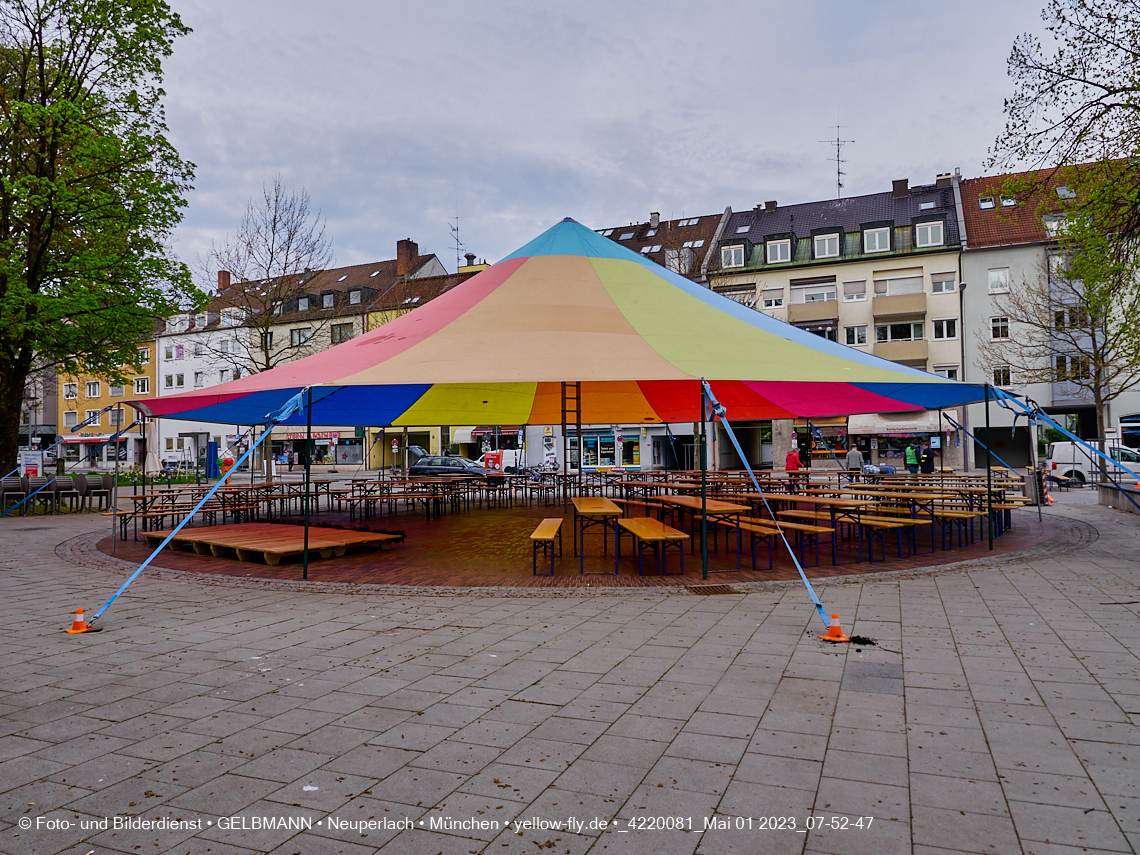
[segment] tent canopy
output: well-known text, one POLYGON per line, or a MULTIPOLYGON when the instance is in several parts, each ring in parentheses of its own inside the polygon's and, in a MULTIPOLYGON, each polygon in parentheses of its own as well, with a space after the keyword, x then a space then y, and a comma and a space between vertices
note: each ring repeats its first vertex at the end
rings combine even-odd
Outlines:
MULTIPOLYGON (((984 387, 939 378, 830 341, 737 303, 668 270, 567 218, 511 255, 420 308, 345 343, 280 367, 207 389, 130 403, 148 415, 235 424, 259 424, 305 386, 313 386, 313 423, 383 426, 562 423, 562 381, 582 382, 582 423, 694 422, 700 419, 700 378, 706 378, 733 419, 771 419, 933 409, 982 400, 984 387)), ((303 410, 283 423, 304 424, 303 410)))

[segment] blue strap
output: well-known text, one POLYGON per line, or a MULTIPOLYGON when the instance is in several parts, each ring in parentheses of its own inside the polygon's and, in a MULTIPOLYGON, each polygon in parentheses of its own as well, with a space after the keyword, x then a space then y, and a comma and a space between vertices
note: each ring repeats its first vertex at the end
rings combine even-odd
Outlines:
MULTIPOLYGON (((235 464, 205 495, 129 578, 123 584, 109 600, 98 610, 89 623, 96 621, 145 569, 161 551, 227 481, 230 477, 252 454, 255 449, 271 435, 271 430, 266 430, 239 459, 235 464)), ((298 410, 295 402, 299 401, 305 390, 297 394, 278 411, 266 416, 266 425, 276 424, 298 410)))
POLYGON ((829 620, 823 607, 785 535, 776 516, 773 512, 746 458, 726 416, 726 409, 715 399, 707 382, 702 381, 708 398, 712 406, 713 414, 719 418, 724 425, 727 433, 738 455, 742 461, 757 492, 760 496, 804 584, 821 619, 825 626, 830 626, 829 620))

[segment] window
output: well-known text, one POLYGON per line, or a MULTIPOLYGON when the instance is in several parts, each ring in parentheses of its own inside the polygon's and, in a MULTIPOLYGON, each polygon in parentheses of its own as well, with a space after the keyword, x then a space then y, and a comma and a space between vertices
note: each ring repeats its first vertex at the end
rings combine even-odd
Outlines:
POLYGON ((839 234, 828 234, 826 235, 816 235, 813 240, 814 255, 815 259, 838 257, 839 253, 839 234))
POLYGON ((1071 306, 1055 309, 1055 327, 1056 331, 1079 330, 1089 326, 1089 317, 1086 309, 1081 306, 1071 306))
POLYGON ((1069 379, 1067 364, 1068 360, 1065 355, 1056 355, 1055 359, 1054 382, 1061 383, 1069 379))
POLYGON ((413 305, 419 302, 421 298, 421 295, 416 295, 405 298, 402 305, 413 305))
POLYGON ((792 284, 792 295, 791 302, 797 304, 835 301, 837 292, 835 281, 800 285, 792 284))
POLYGON ((1057 236, 1062 229, 1064 224, 1064 215, 1046 215, 1042 217, 1042 224, 1048 237, 1052 238, 1057 236))
POLYGON ((1055 187, 1055 191, 1058 197, 1065 199, 1075 199, 1076 193, 1065 185, 1055 187))
POLYGON ((652 252, 652 245, 647 245, 641 248, 640 252, 647 255, 652 252))
POLYGON ((86 397, 90 399, 96 399, 101 396, 100 383, 97 381, 86 381, 85 391, 86 397))
POLYGON ((180 388, 184 387, 184 374, 179 373, 174 375, 175 379, 175 387, 180 388))
POLYGON ((280 315, 283 310, 283 303, 279 301, 276 301, 273 306, 273 315, 280 315))
POLYGON ((312 330, 308 327, 303 328, 295 328, 290 331, 290 342, 292 347, 300 347, 305 345, 311 340, 312 330))
POLYGON ((1017 204, 1017 200, 1014 198, 1002 196, 1001 199, 1001 205, 1004 207, 1015 207, 1017 204))
POLYGON ((924 324, 920 322, 904 322, 906 323, 884 324, 876 325, 876 341, 882 343, 900 341, 911 341, 924 340, 924 324))
POLYGON ((174 351, 172 346, 166 346, 164 349, 164 360, 172 360, 174 357, 174 351))
POLYGON ((919 210, 922 211, 933 210, 936 206, 936 201, 922 201, 919 205, 919 210))
POLYGON ((995 201, 993 196, 984 196, 979 198, 979 208, 982 210, 990 210, 995 208, 995 201))
POLYGON ((867 345, 867 325, 858 325, 856 326, 849 326, 845 327, 846 344, 852 346, 867 345))
POLYGON ((241 378, 242 373, 240 368, 233 368, 233 378, 235 381, 241 378))
POLYGON ((843 298, 844 302, 849 302, 862 301, 866 300, 866 280, 852 280, 843 282, 843 298))
POLYGON ((721 286, 715 290, 719 294, 751 308, 755 308, 756 302, 756 292, 755 283, 747 283, 730 286, 721 286))
POLYGON ((204 381, 205 373, 200 371, 198 372, 194 372, 194 387, 200 387, 204 385, 204 381))
POLYGON ((686 242, 686 244, 680 251, 673 249, 665 249, 665 266, 670 270, 676 273, 683 274, 689 273, 692 268, 693 262, 695 257, 693 251, 689 246, 693 242, 686 242))
POLYGON ((919 293, 923 292, 923 279, 921 275, 901 276, 878 278, 874 280, 874 292, 876 297, 891 296, 919 293))
POLYGON ((220 369, 219 374, 219 382, 224 383, 229 382, 230 378, 230 369, 220 369))
POLYGON ((134 380, 135 395, 144 395, 149 394, 149 377, 139 377, 134 380))
POLYGON ((921 248, 933 247, 943 245, 944 241, 944 227, 941 221, 922 223, 915 226, 915 233, 916 247, 921 248))
POLYGON ((228 340, 222 340, 219 344, 219 352, 222 354, 229 354, 229 344, 230 344, 228 340))
POLYGON ((205 347, 204 343, 195 343, 194 348, 194 357, 201 357, 205 356, 205 347))
POLYGON ((307 311, 309 308, 309 297, 299 297, 298 300, 298 306, 297 308, 299 312, 307 311))
POLYGON ((76 411, 64 411, 64 427, 72 428, 78 426, 78 415, 76 411))
POLYGON ((122 385, 111 384, 109 387, 109 397, 120 397, 124 395, 124 386, 122 385))
POLYGON ((77 399, 77 383, 67 383, 63 385, 64 400, 73 400, 77 399))
POLYGON ((767 263, 771 264, 787 262, 791 260, 791 243, 790 239, 768 241, 766 245, 767 259, 767 263))
POLYGON ((330 293, 322 294, 322 307, 326 309, 333 308, 334 306, 334 294, 330 293))
POLYGON ((100 410, 86 410, 86 423, 90 426, 101 426, 102 423, 100 410))
POLYGON ((272 330, 261 334, 261 346, 263 350, 272 350, 274 345, 274 334, 272 330))
POLYGON ((173 451, 174 447, 174 441, 173 437, 165 437, 165 450, 169 451, 173 451))
POLYGON ((946 319, 937 319, 933 320, 933 336, 935 340, 952 340, 957 338, 957 319, 951 318, 946 319))
POLYGON ((988 273, 988 281, 989 293, 1003 293, 1009 291, 1009 268, 1001 268, 999 269, 991 269, 988 273))
POLYGON ((344 324, 335 324, 331 326, 330 335, 332 344, 338 344, 353 338, 353 323, 346 323, 344 324))
POLYGON ((1069 362, 1069 367, 1070 379, 1074 381, 1088 381, 1091 376, 1090 357, 1086 356, 1071 356, 1069 362))
POLYGON ((176 441, 177 449, 180 450, 184 450, 185 446, 185 437, 179 436, 176 441))
POLYGON ((361 290, 353 290, 349 292, 349 305, 359 305, 361 301, 361 290))
POLYGON ((1010 366, 995 366, 993 369, 993 385, 1001 387, 1007 387, 1012 385, 1010 366))
POLYGON ((123 416, 124 414, 120 406, 109 411, 109 425, 115 427, 121 427, 123 424, 123 416))
POLYGON ((699 217, 697 218, 683 219, 678 222, 678 226, 681 227, 695 225, 699 224, 699 217))
POLYGON ((734 245, 721 248, 721 266, 724 268, 736 268, 744 266, 744 245, 734 245))
POLYGON ((173 384, 173 375, 164 375, 164 388, 170 389, 174 387, 173 384))
POLYGON ((740 226, 735 229, 736 234, 747 234, 751 229, 751 225, 744 225, 740 226))
POLYGON ((184 346, 175 346, 175 358, 179 360, 184 358, 184 346))
POLYGON ((784 301, 785 295, 784 291, 781 287, 780 289, 766 289, 762 290, 763 308, 775 308, 784 306, 784 301))
POLYGON ((835 326, 827 325, 819 325, 817 326, 805 326, 801 328, 813 334, 821 337, 832 342, 837 342, 837 331, 835 326))
POLYGON ((654 237, 657 233, 657 229, 651 229, 646 232, 645 238, 654 237))
POLYGON ((614 233, 615 229, 611 228, 600 232, 602 236, 608 237, 614 233))
POLYGON ((141 364, 146 364, 150 362, 150 351, 149 347, 145 347, 141 348, 138 348, 138 362, 141 364))
POLYGON ((952 293, 956 291, 956 275, 953 273, 936 273, 931 275, 932 285, 932 293, 952 293))
POLYGON ((950 380, 959 380, 959 367, 956 365, 937 365, 933 367, 935 374, 950 380))
POLYGON ((628 240, 634 237, 635 232, 627 232, 620 235, 619 240, 628 240))
POLYGON ((865 230, 863 234, 864 252, 869 253, 886 252, 890 250, 891 236, 891 229, 888 227, 881 227, 865 230))
POLYGON ((196 319, 198 328, 204 328, 207 324, 208 320, 206 314, 203 314, 196 316, 196 319))
POLYGON ((227 326, 232 325, 233 321, 233 316, 231 310, 227 309, 221 313, 221 321, 222 325, 227 326))

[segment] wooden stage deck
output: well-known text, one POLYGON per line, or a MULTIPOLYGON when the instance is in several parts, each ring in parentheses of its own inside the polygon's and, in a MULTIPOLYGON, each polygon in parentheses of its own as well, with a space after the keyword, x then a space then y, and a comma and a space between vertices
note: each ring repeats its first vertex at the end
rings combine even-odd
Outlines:
MULTIPOLYGON (((170 541, 169 548, 175 550, 191 548, 196 554, 229 557, 235 553, 239 561, 253 562, 263 559, 266 564, 276 566, 286 555, 302 555, 304 548, 304 530, 301 526, 262 523, 247 523, 231 525, 185 528, 170 541)), ((383 544, 402 540, 402 535, 317 527, 309 527, 309 547, 310 559, 318 555, 322 558, 341 557, 349 547, 374 546, 382 549, 383 544)), ((157 548, 171 531, 153 531, 144 533, 147 547, 157 548)))

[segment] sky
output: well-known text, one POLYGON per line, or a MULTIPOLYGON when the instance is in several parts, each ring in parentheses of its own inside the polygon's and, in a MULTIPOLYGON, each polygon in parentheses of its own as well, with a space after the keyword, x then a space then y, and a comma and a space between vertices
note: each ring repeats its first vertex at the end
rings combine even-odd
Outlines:
POLYGON ((1024 32, 1042 33, 1041 0, 956 0, 952 3, 719 0, 643 3, 579 0, 573 3, 326 0, 322 4, 295 0, 170 0, 193 33, 177 41, 165 69, 166 109, 171 141, 197 169, 184 220, 175 234, 174 252, 193 267, 237 225, 248 200, 279 175, 290 190, 305 190, 326 221, 337 266, 394 258, 396 240, 410 238, 455 270, 454 217, 465 249, 493 263, 568 215, 594 229, 644 221, 655 211, 668 218, 743 210, 773 198, 784 205, 836 197, 834 138, 841 125, 845 197, 889 190, 893 178, 931 184, 937 174, 959 168, 966 177, 987 174, 985 159, 1003 127, 1002 99, 1011 91, 1005 64, 1015 37, 1024 32))

